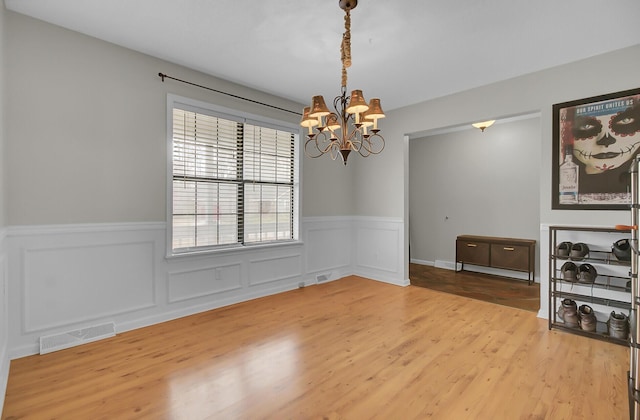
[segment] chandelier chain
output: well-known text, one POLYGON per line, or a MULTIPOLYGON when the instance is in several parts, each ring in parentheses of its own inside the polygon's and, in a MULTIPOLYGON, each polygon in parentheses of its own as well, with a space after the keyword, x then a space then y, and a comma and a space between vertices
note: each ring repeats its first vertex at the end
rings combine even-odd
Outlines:
POLYGON ((343 33, 343 37, 341 45, 342 76, 342 86, 347 87, 347 68, 351 66, 351 36, 350 32, 351 26, 350 11, 346 9, 344 18, 345 24, 345 32, 343 33))

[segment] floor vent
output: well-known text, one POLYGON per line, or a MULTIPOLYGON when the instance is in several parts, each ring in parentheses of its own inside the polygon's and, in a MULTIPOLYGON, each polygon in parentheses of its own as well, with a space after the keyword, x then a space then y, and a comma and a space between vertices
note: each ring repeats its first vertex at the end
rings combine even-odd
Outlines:
POLYGON ((328 279, 328 275, 324 274, 320 275, 317 275, 316 277, 316 281, 319 283, 326 282, 328 279))
POLYGON ((40 337, 40 354, 44 354, 88 343, 102 339, 115 336, 115 324, 112 322, 71 331, 63 333, 40 337))

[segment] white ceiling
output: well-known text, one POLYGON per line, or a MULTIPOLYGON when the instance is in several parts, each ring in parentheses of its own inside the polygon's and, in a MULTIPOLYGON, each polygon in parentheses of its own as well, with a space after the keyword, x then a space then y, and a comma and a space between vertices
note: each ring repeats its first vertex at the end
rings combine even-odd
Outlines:
MULTIPOLYGON (((349 89, 363 89, 366 98, 380 97, 385 111, 600 54, 640 43, 640 0, 360 0, 358 7, 352 11, 352 66, 349 70, 349 89)), ((344 15, 337 0, 4 0, 8 9, 225 79, 306 104, 314 94, 323 94, 328 102, 340 92, 340 47, 344 15)))

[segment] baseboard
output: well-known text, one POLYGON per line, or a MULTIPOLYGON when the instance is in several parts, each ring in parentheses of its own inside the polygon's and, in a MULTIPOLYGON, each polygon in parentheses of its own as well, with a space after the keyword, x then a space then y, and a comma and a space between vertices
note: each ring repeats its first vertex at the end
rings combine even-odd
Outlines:
POLYGON ((429 266, 433 266, 436 264, 432 261, 422 260, 416 259, 412 259, 411 258, 410 263, 415 264, 429 266))
MULTIPOLYGON (((528 280, 528 276, 527 273, 509 270, 506 270, 489 267, 477 266, 469 264, 464 264, 465 271, 511 278, 523 280, 528 280)), ((451 270, 459 270, 462 266, 451 261, 437 260, 433 263, 428 261, 413 259, 410 261, 412 263, 430 266, 434 266, 435 268, 439 268, 451 270)), ((539 283, 539 277, 536 277, 533 281, 539 283)))
POLYGON ((2 417, 2 411, 3 411, 6 392, 9 374, 10 362, 10 358, 8 357, 6 344, 0 352, 0 407, 0 417, 2 417))
MULTIPOLYGON (((217 309, 239 303, 245 302, 264 297, 297 289, 298 283, 277 287, 271 288, 255 293, 249 293, 215 301, 200 305, 195 305, 177 310, 165 312, 154 316, 123 322, 117 324, 117 330, 119 333, 145 327, 180 318, 217 309)), ((305 283, 305 287, 315 285, 305 283)))
POLYGON ((381 272, 376 272, 360 269, 362 270, 355 270, 353 275, 376 281, 398 286, 405 287, 410 285, 410 279, 404 279, 395 278, 392 276, 385 275, 381 272))
POLYGON ((456 264, 452 262, 440 260, 436 260, 435 264, 433 265, 437 268, 439 268, 451 270, 457 270, 456 264))
MULTIPOLYGON (((300 282, 260 290, 259 292, 252 292, 240 295, 235 295, 231 297, 188 307, 167 311, 149 316, 141 317, 125 321, 116 322, 116 330, 117 334, 141 328, 208 311, 251 300, 297 289, 300 282)), ((12 349, 9 359, 15 359, 39 353, 39 347, 37 343, 27 345, 17 346, 12 349)), ((314 283, 309 282, 305 282, 305 287, 314 285, 314 283)))
POLYGON ((475 272, 485 274, 518 279, 523 280, 528 280, 528 276, 527 273, 508 270, 499 269, 495 268, 471 265, 465 263, 464 268, 465 271, 475 272))
POLYGON ((441 260, 431 261, 415 259, 411 259, 409 263, 422 265, 451 270, 455 270, 456 268, 454 264, 450 262, 441 260))

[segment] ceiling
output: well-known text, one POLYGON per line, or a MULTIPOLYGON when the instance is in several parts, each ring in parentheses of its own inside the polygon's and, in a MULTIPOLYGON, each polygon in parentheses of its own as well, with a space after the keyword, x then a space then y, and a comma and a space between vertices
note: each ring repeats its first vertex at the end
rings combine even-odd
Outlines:
MULTIPOLYGON (((380 97, 385 111, 589 57, 640 43, 640 0, 360 0, 358 7, 352 11, 352 66, 349 70, 348 89, 363 89, 366 98, 380 97)), ((345 21, 337 0, 50 0, 4 0, 7 9, 231 81, 302 103, 309 103, 312 95, 323 94, 328 102, 340 93, 340 43, 345 21)))

